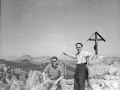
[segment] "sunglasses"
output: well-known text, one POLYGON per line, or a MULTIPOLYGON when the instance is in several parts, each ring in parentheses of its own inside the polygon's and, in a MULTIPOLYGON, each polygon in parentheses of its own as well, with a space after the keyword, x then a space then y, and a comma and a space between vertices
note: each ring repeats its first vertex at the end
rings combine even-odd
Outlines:
POLYGON ((57 62, 55 61, 50 61, 53 62, 57 62))
POLYGON ((80 47, 75 47, 78 48, 82 48, 80 47))

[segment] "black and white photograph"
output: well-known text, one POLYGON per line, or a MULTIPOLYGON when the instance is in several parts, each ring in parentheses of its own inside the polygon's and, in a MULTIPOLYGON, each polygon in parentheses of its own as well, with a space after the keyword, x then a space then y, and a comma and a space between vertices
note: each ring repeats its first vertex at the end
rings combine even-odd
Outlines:
POLYGON ((120 90, 120 0, 0 0, 0 54, 0 90, 120 90))

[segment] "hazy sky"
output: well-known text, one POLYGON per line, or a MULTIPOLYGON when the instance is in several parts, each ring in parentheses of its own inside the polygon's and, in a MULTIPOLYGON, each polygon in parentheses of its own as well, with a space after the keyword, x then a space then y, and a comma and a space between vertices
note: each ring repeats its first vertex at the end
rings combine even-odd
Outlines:
POLYGON ((73 46, 78 42, 80 42, 84 44, 83 50, 95 53, 94 49, 93 48, 95 42, 90 41, 86 42, 89 37, 96 31, 107 41, 105 42, 102 41, 98 42, 98 51, 99 55, 112 55, 119 56, 120 58, 120 0, 90 0, 92 1, 86 0, 2 0, 1 3, 1 22, 0 43, 0 56, 1 58, 6 57, 10 57, 26 55, 30 55, 34 57, 42 56, 46 55, 51 56, 55 55, 61 57, 61 52, 65 52, 71 55, 75 54, 76 50, 77 49, 73 46))

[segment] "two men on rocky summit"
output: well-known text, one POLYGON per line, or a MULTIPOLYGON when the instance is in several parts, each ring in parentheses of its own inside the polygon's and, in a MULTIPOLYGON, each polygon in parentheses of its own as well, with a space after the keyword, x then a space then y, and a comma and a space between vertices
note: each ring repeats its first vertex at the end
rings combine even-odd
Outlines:
MULTIPOLYGON (((77 59, 78 61, 76 65, 76 67, 74 75, 74 90, 85 90, 85 80, 88 75, 86 65, 89 61, 87 60, 91 60, 93 56, 93 53, 89 53, 85 51, 82 51, 83 45, 82 43, 76 43, 75 48, 76 46, 77 52, 74 56, 67 55, 69 54, 63 53, 63 54, 70 57, 74 59, 77 59), (87 58, 88 56, 89 58, 89 59, 87 58)), ((44 77, 46 72, 48 75, 49 79, 45 81, 51 82, 54 84, 52 86, 51 89, 52 90, 53 87, 54 89, 57 84, 60 84, 62 88, 62 90, 67 90, 65 81, 64 76, 64 72, 62 71, 64 71, 62 67, 58 66, 57 61, 58 60, 57 57, 52 57, 51 63, 53 64, 49 64, 44 70, 45 74, 44 72, 44 77)), ((44 79, 45 80, 45 76, 44 79)))
MULTIPOLYGON (((86 65, 89 62, 86 60, 91 60, 93 56, 93 54, 91 53, 85 52, 87 51, 82 51, 83 45, 82 43, 77 43, 75 46, 77 50, 77 53, 73 56, 67 55, 69 54, 63 53, 63 54, 70 57, 74 59, 77 59, 78 61, 76 65, 76 67, 74 75, 74 90, 85 90, 85 85, 86 73, 87 75, 86 70, 87 70, 86 65), (86 57, 88 57, 89 55, 89 59, 86 59, 86 57)), ((66 81, 64 77, 65 75, 63 67, 58 64, 58 58, 54 56, 53 58, 52 56, 51 63, 47 65, 45 69, 43 71, 43 85, 49 84, 49 86, 48 90, 54 90, 58 87, 56 86, 61 86, 61 89, 63 90, 67 90, 66 81)))

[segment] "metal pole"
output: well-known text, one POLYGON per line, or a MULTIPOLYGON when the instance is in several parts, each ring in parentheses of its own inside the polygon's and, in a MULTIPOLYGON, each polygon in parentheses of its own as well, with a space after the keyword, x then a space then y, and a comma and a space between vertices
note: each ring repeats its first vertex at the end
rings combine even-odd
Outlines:
MULTIPOLYGON (((65 62, 65 68, 64 66, 65 73, 64 71, 65 75, 65 80, 66 78, 66 58, 64 54, 65 62)), ((62 56, 64 55, 62 54, 61 54, 62 56)))
POLYGON ((65 80, 66 78, 66 58, 64 54, 65 60, 65 80))

